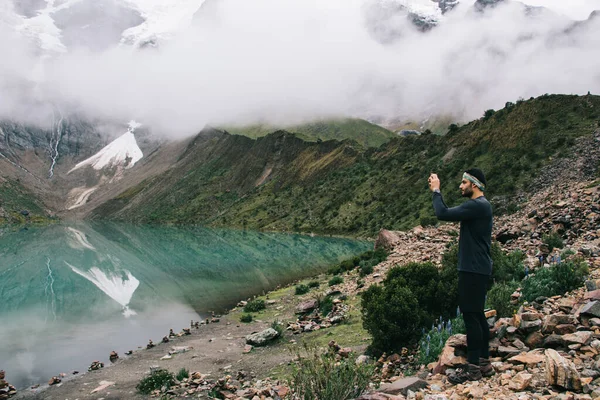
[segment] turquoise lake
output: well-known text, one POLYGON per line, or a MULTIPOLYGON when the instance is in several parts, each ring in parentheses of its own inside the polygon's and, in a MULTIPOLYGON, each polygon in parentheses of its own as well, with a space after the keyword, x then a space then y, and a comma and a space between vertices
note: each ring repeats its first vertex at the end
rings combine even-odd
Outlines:
POLYGON ((9 382, 20 388, 47 381, 51 376, 76 370, 85 371, 93 359, 107 362, 110 351, 115 350, 120 354, 146 344, 149 338, 158 343, 171 327, 176 331, 189 326, 190 320, 201 320, 212 311, 220 312, 235 305, 238 301, 324 270, 330 265, 372 248, 371 243, 349 239, 220 229, 135 226, 109 223, 80 224, 0 231, 0 369, 6 369, 9 382))

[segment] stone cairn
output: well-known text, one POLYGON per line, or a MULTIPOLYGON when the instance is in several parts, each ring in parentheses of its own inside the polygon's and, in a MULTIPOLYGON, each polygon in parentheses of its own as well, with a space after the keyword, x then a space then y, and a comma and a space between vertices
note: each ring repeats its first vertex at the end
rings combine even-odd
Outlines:
POLYGON ((17 394, 17 392, 16 388, 8 383, 5 379, 5 375, 6 375, 4 370, 0 370, 0 400, 5 400, 17 394))

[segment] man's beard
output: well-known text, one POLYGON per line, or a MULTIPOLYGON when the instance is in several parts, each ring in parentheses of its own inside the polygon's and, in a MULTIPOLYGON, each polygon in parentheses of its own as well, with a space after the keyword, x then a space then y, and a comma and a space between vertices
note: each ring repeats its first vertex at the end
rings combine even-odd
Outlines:
POLYGON ((470 198, 473 194, 473 189, 471 188, 467 188, 462 192, 462 196, 470 198))

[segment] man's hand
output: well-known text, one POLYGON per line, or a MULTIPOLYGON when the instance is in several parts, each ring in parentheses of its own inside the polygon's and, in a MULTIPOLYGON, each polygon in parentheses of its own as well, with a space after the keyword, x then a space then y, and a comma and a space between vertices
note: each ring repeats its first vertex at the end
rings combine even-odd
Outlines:
POLYGON ((438 174, 432 173, 428 179, 429 187, 431 191, 438 190, 440 189, 440 181, 437 175, 438 174))

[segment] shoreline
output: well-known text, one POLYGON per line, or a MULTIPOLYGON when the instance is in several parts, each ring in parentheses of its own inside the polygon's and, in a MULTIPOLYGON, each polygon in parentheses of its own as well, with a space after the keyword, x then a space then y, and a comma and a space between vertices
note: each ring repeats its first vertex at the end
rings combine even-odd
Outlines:
MULTIPOLYGON (((19 390, 14 399, 79 398, 97 398, 109 395, 113 398, 148 398, 135 392, 135 386, 144 375, 158 366, 175 373, 181 368, 186 368, 191 373, 197 371, 215 378, 231 374, 236 371, 243 371, 253 378, 261 380, 277 377, 280 369, 294 359, 289 347, 296 345, 296 335, 287 331, 276 342, 263 347, 255 347, 248 353, 243 352, 246 346, 245 336, 269 327, 274 320, 286 321, 295 319, 294 311, 298 303, 314 295, 312 291, 302 296, 293 295, 295 285, 313 280, 320 280, 322 289, 327 288, 327 281, 330 277, 325 271, 317 275, 312 275, 256 297, 267 300, 267 309, 257 313, 252 313, 256 318, 250 323, 240 323, 239 318, 244 312, 240 307, 233 307, 218 317, 219 321, 200 325, 198 329, 192 328, 189 335, 184 335, 173 338, 167 343, 154 342, 155 346, 151 349, 137 348, 130 357, 119 354, 120 358, 113 364, 105 363, 105 367, 95 371, 82 371, 77 375, 68 375, 61 378, 62 382, 54 385, 44 384, 35 389, 28 388, 19 390), (191 347, 182 354, 175 354, 169 359, 163 359, 173 347, 191 347), (102 386, 101 382, 114 382, 114 384, 94 393, 90 393, 96 388, 102 386)), ((354 330, 360 323, 359 315, 350 315, 350 325, 343 324, 300 336, 311 342, 328 342, 330 336, 338 336, 331 329, 354 330)), ((352 343, 357 350, 366 348, 365 332, 361 332, 358 336, 342 344, 352 343)))
MULTIPOLYGON (((132 397, 132 376, 147 373, 153 359, 160 366, 160 357, 154 357, 158 351, 164 357, 172 346, 187 346, 191 343, 197 352, 216 350, 218 354, 230 352, 237 354, 245 347, 245 336, 259 330, 268 328, 274 320, 293 320, 295 304, 290 305, 292 300, 303 300, 307 296, 295 296, 293 292, 296 285, 317 279, 321 281, 321 288, 326 288, 329 277, 327 270, 340 262, 325 264, 317 270, 299 278, 294 278, 284 284, 278 284, 268 290, 258 289, 250 298, 261 298, 266 300, 268 304, 267 309, 254 314, 256 318, 251 324, 241 323, 238 318, 244 311, 234 305, 249 299, 240 298, 224 308, 218 322, 199 325, 198 329, 191 329, 191 335, 176 337, 168 343, 161 343, 159 338, 153 341, 156 346, 150 350, 139 345, 129 357, 119 352, 120 358, 114 364, 104 360, 104 367, 98 371, 80 371, 76 376, 67 371, 62 371, 57 377, 61 379, 61 384, 50 385, 45 381, 34 383, 18 389, 15 399, 34 399, 43 398, 50 393, 66 391, 71 394, 75 387, 93 385, 88 380, 107 375, 106 380, 116 375, 130 377, 126 385, 128 389, 127 398, 132 397), (216 343, 219 335, 225 338, 232 346, 216 343), (286 297, 281 306, 277 299, 286 297), (202 347, 197 345, 202 341, 202 347)), ((216 359, 199 365, 214 370, 223 367, 216 359)), ((260 373, 264 374, 279 365, 271 362, 265 362, 266 368, 259 368, 260 373)), ((198 318, 206 317, 202 321, 211 320, 211 313, 197 312, 198 318)), ((270 352, 274 346, 255 349, 259 353, 270 352)), ((182 365, 191 371, 195 371, 185 359, 182 365)), ((6 381, 10 382, 10 367, 6 366, 8 376, 6 381)), ((287 340, 278 342, 275 346, 280 347, 283 343, 289 344, 287 340)), ((187 329, 190 324, 188 320, 181 323, 187 329)), ((165 326, 165 335, 172 326, 165 326)), ((260 358, 272 358, 260 354, 260 358)), ((145 338, 140 337, 141 344, 145 338)), ((191 358, 197 359, 201 354, 191 358)), ((114 348, 120 348, 117 343, 114 348)), ((245 367, 251 367, 252 362, 245 367)), ((243 361, 239 358, 236 363, 243 361)), ((313 295, 312 290, 308 295, 313 295)))

